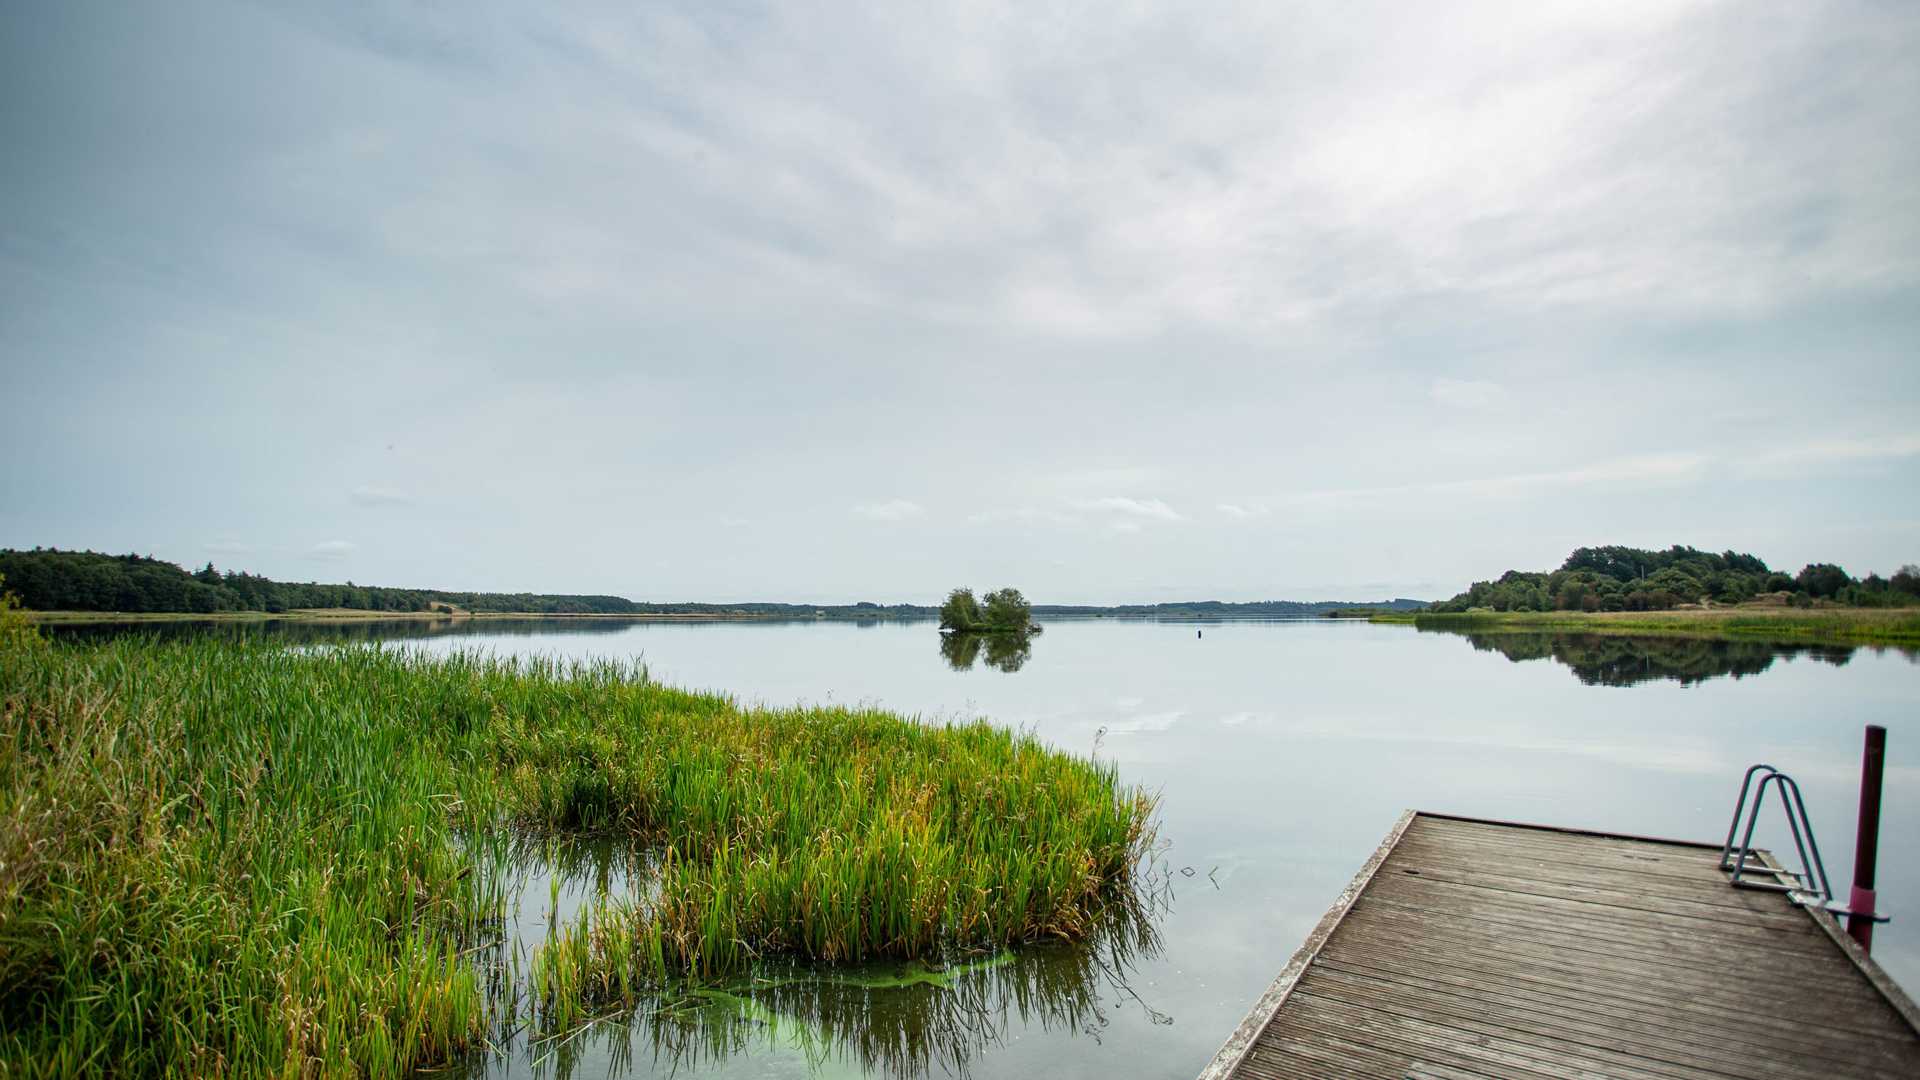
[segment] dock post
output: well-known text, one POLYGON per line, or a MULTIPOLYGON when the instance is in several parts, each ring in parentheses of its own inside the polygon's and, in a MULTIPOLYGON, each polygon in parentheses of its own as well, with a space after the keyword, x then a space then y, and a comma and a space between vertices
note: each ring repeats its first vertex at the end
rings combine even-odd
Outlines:
POLYGON ((1849 912, 1847 930, 1864 952, 1870 952, 1875 904, 1874 888, 1884 760, 1885 727, 1868 724, 1865 736, 1853 883, 1848 903, 1849 912))

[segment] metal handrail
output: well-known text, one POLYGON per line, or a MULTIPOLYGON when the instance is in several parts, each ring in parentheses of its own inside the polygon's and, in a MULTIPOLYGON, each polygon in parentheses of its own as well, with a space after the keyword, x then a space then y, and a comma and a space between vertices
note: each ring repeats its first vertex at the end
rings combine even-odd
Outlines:
POLYGON ((1755 764, 1744 775, 1721 856, 1720 870, 1732 872, 1730 883, 1733 887, 1784 892, 1796 904, 1815 903, 1823 908, 1831 904, 1833 895, 1800 789, 1791 777, 1769 764, 1755 764), (1746 878, 1750 858, 1755 854, 1752 841, 1769 784, 1777 786, 1801 867, 1799 874, 1760 862, 1751 864, 1776 880, 1768 881, 1746 878), (1754 798, 1738 845, 1734 844, 1750 791, 1754 798), (1760 773, 1757 787, 1753 778, 1760 773))

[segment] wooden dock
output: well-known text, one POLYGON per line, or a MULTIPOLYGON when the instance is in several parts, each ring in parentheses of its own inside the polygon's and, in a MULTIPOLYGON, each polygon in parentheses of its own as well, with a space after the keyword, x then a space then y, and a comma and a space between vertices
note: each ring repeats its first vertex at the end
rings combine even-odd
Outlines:
POLYGON ((1207 1068, 1201 1080, 1297 1080, 1326 1077, 1441 1078, 1624 1078, 1634 1080, 1747 1077, 1920 1077, 1920 1010, 1825 913, 1794 906, 1782 893, 1732 889, 1718 866, 1720 847, 1409 812, 1399 822, 1207 1068))

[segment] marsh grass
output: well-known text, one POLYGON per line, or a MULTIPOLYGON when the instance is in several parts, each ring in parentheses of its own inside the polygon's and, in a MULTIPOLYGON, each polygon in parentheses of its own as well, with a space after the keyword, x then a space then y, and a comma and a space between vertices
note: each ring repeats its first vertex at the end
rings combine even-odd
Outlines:
POLYGON ((650 847, 655 881, 635 896, 609 898, 566 926, 556 920, 529 963, 531 1022, 556 1033, 661 987, 722 979, 772 957, 845 964, 1087 935, 1150 843, 1152 799, 1124 787, 1111 767, 1052 751, 1031 738, 979 723, 938 727, 863 708, 742 709, 725 697, 656 686, 638 665, 427 656, 374 648, 297 650, 241 641, 121 639, 0 653, 0 1072, 9 1075, 393 1075, 479 1051, 518 1018, 518 957, 504 969, 475 960, 499 944, 515 838, 601 833, 650 847))
POLYGON ((1028 1027, 1100 1036, 1118 1009, 1140 1007, 1155 1024, 1171 1021, 1140 1001, 1129 981, 1136 962, 1157 952, 1158 940, 1146 907, 1126 901, 1103 910, 1096 933, 1085 946, 1046 945, 934 962, 888 962, 850 970, 770 967, 722 986, 697 988, 648 1010, 620 1036, 639 1039, 654 1062, 697 1073, 707 1064, 769 1045, 801 1054, 814 1069, 849 1063, 854 1074, 905 1077, 939 1075, 966 1076, 973 1060, 1028 1027))
POLYGON ((1805 644, 1840 643, 1875 645, 1920 646, 1920 609, 1821 608, 1805 609, 1742 607, 1691 611, 1581 613, 1564 611, 1536 612, 1394 613, 1373 616, 1370 621, 1385 623, 1409 623, 1423 629, 1470 630, 1487 632, 1560 630, 1607 634, 1745 639, 1805 644))

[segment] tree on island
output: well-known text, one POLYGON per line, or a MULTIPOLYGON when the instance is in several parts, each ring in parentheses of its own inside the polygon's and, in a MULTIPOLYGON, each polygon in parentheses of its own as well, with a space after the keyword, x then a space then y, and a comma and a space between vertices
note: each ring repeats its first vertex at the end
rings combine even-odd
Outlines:
POLYGON ((1031 607, 1019 590, 1010 587, 987 593, 983 605, 976 599, 971 589, 955 588, 940 609, 940 629, 944 632, 1015 634, 1037 633, 1039 629, 1031 620, 1031 607))
POLYGON ((1757 556, 1729 551, 1718 553, 1677 545, 1665 550, 1646 550, 1620 546, 1588 547, 1575 550, 1558 570, 1542 572, 1508 571, 1496 580, 1475 582, 1466 592, 1429 606, 1429 612, 1456 613, 1485 609, 1495 611, 1649 611, 1703 603, 1736 605, 1769 595, 1801 607, 1817 602, 1859 607, 1887 607, 1920 605, 1920 568, 1905 565, 1888 579, 1872 573, 1857 581, 1835 564, 1810 563, 1795 576, 1771 569, 1757 556))
POLYGON ((971 589, 957 588, 952 590, 940 610, 940 630, 945 631, 955 631, 968 632, 983 629, 984 617, 971 589))

